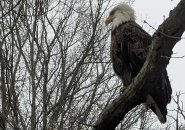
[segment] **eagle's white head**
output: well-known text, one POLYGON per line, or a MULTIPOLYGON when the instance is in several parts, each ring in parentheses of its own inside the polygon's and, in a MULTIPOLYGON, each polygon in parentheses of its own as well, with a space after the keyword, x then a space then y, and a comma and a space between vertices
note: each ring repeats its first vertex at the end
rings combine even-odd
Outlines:
POLYGON ((112 22, 112 30, 113 30, 121 24, 128 21, 135 21, 135 13, 133 9, 133 8, 126 4, 120 4, 116 6, 111 10, 110 14, 109 12, 109 17, 106 19, 105 24, 107 25, 112 22))

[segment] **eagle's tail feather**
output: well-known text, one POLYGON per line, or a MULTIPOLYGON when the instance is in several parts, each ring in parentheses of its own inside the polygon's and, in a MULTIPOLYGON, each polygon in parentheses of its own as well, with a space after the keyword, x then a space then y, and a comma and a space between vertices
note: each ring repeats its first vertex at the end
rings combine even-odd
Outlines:
POLYGON ((148 107, 156 114, 158 118, 161 123, 165 123, 166 121, 166 110, 167 112, 166 107, 162 109, 164 109, 165 110, 160 109, 160 108, 156 103, 152 97, 151 95, 147 95, 146 99, 147 107, 148 107))

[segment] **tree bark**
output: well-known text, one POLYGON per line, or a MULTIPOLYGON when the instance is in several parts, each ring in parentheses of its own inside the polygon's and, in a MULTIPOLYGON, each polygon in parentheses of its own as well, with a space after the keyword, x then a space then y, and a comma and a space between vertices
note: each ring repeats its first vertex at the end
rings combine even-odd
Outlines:
POLYGON ((152 84, 151 86, 150 84, 156 79, 158 74, 165 70, 169 62, 172 52, 172 50, 176 43, 180 40, 182 35, 185 30, 185 0, 181 0, 177 6, 171 12, 170 10, 169 18, 166 19, 159 27, 156 31, 153 36, 151 48, 146 61, 140 72, 125 91, 110 104, 100 115, 94 126, 94 130, 112 130, 122 121, 124 117, 131 109, 140 104, 144 101, 144 97, 148 94, 151 89, 152 84))

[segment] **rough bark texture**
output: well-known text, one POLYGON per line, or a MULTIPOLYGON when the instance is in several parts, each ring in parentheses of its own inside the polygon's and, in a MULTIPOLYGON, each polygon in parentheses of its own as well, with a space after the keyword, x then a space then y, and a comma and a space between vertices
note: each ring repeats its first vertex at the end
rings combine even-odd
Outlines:
POLYGON ((151 89, 150 84, 156 79, 158 74, 162 72, 167 66, 169 62, 172 52, 172 50, 175 45, 180 39, 180 38, 185 30, 185 0, 181 0, 180 2, 174 10, 170 12, 169 18, 168 18, 159 26, 158 30, 154 33, 151 48, 149 54, 145 63, 143 67, 140 72, 127 89, 108 106, 101 114, 95 124, 94 129, 95 130, 113 130, 123 119, 126 113, 128 113, 131 109, 140 104, 143 102, 143 97, 144 97, 148 94, 151 89))

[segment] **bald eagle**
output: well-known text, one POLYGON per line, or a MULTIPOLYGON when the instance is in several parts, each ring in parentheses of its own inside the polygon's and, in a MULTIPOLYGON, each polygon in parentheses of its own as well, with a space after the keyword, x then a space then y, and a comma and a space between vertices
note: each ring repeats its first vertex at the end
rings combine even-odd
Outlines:
MULTIPOLYGON (((110 13, 108 18, 105 20, 106 25, 112 23, 111 42, 111 59, 113 66, 114 71, 118 77, 122 80, 123 86, 125 87, 129 86, 129 85, 134 77, 138 74, 144 63, 146 59, 152 39, 150 35, 139 26, 135 21, 135 13, 134 11, 129 5, 125 4, 120 4, 113 8, 110 13)), ((155 81, 154 86, 148 95, 146 96, 145 101, 148 107, 156 114, 158 118, 161 123, 165 123, 166 121, 167 109, 167 105, 169 102, 170 104, 172 91, 169 79, 167 73, 166 69, 165 71, 161 73, 158 77, 157 81, 155 81)))

